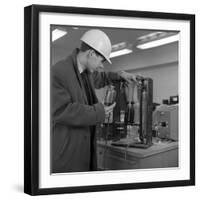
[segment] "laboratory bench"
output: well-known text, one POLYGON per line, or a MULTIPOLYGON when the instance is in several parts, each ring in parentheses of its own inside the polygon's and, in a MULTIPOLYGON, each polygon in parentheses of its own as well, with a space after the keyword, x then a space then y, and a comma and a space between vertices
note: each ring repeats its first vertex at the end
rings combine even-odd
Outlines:
POLYGON ((98 170, 111 170, 134 169, 140 169, 155 168, 159 168, 178 167, 178 142, 175 141, 171 142, 165 141, 153 142, 152 146, 145 149, 143 148, 128 147, 116 146, 112 145, 112 141, 98 140, 97 143, 97 148, 98 170))

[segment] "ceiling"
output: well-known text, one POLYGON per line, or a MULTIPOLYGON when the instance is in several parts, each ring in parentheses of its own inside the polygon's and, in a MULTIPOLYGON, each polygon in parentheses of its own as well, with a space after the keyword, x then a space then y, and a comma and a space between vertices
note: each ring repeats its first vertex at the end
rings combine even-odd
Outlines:
MULTIPOLYGON (((57 28, 61 29, 66 30, 68 34, 52 42, 52 59, 54 63, 61 59, 65 58, 66 56, 70 55, 73 50, 74 49, 80 46, 80 39, 83 34, 88 30, 92 28, 90 27, 79 27, 51 25, 51 29, 52 31, 57 28)), ((99 28, 107 34, 111 41, 112 45, 118 43, 122 42, 126 42, 133 45, 133 52, 140 51, 140 50, 135 47, 137 42, 137 38, 144 35, 158 31, 158 30, 153 31, 153 30, 132 29, 116 28, 99 28)), ((94 28, 96 27, 91 27, 94 28)), ((111 58, 114 59, 116 58, 111 58)))

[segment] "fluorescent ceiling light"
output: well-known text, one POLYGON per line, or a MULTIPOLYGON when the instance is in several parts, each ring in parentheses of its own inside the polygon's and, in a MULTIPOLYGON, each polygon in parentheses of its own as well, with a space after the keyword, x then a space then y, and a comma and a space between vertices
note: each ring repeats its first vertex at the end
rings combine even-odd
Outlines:
POLYGON ((117 51, 123 49, 125 49, 127 47, 127 43, 125 42, 122 42, 112 45, 112 51, 117 51))
POLYGON ((131 53, 133 51, 130 49, 123 49, 121 50, 112 52, 110 55, 110 59, 111 58, 123 55, 131 53))
POLYGON ((52 31, 52 42, 53 42, 58 39, 62 37, 67 34, 67 31, 62 30, 58 29, 56 29, 52 31))
POLYGON ((147 49, 163 45, 175 42, 179 40, 179 34, 177 34, 172 36, 171 36, 156 40, 147 42, 142 44, 137 45, 137 48, 142 49, 147 49))

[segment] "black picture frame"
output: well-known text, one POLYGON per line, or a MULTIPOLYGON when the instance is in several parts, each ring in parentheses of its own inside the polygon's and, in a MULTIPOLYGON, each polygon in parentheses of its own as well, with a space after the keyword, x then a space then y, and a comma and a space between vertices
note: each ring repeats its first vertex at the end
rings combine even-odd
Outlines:
POLYGON ((24 12, 24 192, 31 195, 59 194, 63 193, 91 192, 98 191, 122 190, 131 189, 154 188, 195 185, 195 15, 189 14, 164 13, 158 12, 134 11, 121 10, 101 9, 92 8, 70 7, 39 5, 33 5, 25 7, 24 12), (98 185, 74 187, 39 188, 39 106, 39 72, 39 15, 42 12, 55 13, 88 14, 92 15, 109 16, 133 17, 178 20, 187 20, 190 24, 190 103, 190 175, 190 179, 185 180, 154 182, 120 184, 98 185))

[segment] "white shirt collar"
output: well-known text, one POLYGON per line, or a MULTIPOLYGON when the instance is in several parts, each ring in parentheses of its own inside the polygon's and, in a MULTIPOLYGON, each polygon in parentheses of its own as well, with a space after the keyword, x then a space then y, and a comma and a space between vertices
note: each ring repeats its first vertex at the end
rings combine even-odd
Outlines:
POLYGON ((83 68, 83 67, 79 61, 77 57, 77 63, 78 69, 80 73, 80 74, 84 71, 83 68))

